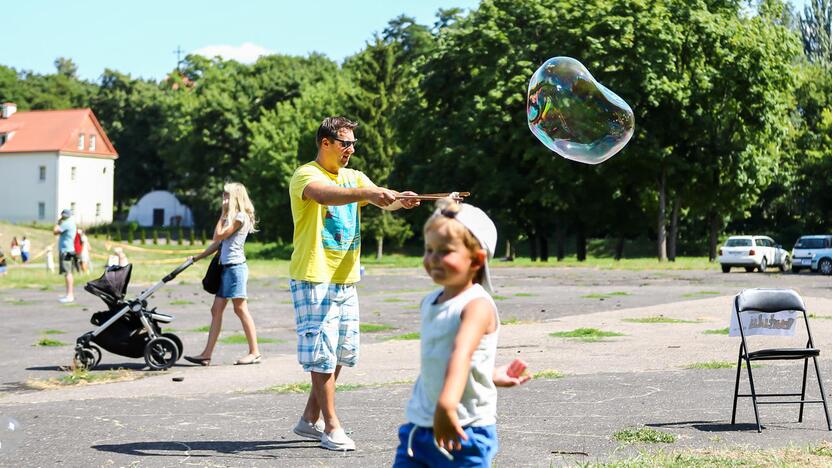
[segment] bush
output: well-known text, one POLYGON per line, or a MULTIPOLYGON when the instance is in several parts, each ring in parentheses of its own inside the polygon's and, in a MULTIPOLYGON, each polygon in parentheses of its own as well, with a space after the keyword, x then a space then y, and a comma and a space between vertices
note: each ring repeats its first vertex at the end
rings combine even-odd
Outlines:
POLYGON ((141 229, 140 232, 140 243, 143 245, 147 244, 146 243, 146 233, 145 229, 141 229))
POLYGON ((128 244, 133 244, 134 242, 134 230, 128 228, 127 235, 127 240, 128 244))
POLYGON ((182 226, 178 227, 177 234, 178 240, 177 238, 178 245, 183 245, 184 232, 182 226))
POLYGON ((205 245, 206 243, 206 233, 205 229, 202 229, 201 234, 201 241, 202 245, 205 245))
POLYGON ((152 237, 154 246, 159 244, 159 241, 158 230, 154 228, 152 232, 152 237))
POLYGON ((189 238, 190 244, 192 247, 195 243, 195 233, 193 228, 192 227, 189 231, 189 238))
POLYGON ((121 232, 119 227, 116 227, 115 230, 114 241, 117 242, 121 242, 122 240, 121 232))

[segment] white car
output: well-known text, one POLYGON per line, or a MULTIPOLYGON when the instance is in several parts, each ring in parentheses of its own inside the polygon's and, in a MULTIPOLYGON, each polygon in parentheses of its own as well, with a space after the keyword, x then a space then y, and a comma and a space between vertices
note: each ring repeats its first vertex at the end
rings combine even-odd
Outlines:
POLYGON ((723 273, 728 273, 732 267, 744 267, 747 272, 751 272, 757 269, 761 272, 765 272, 768 267, 777 266, 782 273, 791 269, 791 257, 788 251, 784 249, 772 239, 766 236, 732 236, 727 239, 725 243, 719 250, 719 260, 723 273))

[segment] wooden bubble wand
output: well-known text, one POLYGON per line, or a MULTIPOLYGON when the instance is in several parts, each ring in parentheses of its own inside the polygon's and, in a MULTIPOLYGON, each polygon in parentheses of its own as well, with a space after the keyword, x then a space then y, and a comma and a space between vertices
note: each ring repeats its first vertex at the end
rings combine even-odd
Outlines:
POLYGON ((437 200, 445 198, 450 198, 458 202, 462 202, 466 197, 470 196, 470 192, 451 192, 447 193, 433 193, 413 195, 400 195, 395 198, 398 200, 413 200, 426 201, 437 200))

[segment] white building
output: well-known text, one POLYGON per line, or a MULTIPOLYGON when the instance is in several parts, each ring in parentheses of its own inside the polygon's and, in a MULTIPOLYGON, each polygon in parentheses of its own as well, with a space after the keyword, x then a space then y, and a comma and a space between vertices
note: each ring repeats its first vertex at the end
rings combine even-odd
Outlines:
POLYGON ((173 193, 161 190, 157 190, 146 194, 134 205, 130 209, 127 219, 128 222, 133 221, 137 222, 140 226, 149 227, 174 226, 193 227, 193 218, 190 208, 180 202, 173 193))
POLYGON ((0 201, 0 219, 12 222, 37 222, 50 224, 56 221, 62 209, 71 209, 79 226, 87 226, 113 222, 113 199, 114 163, 118 156, 91 109, 16 112, 16 104, 4 102, 0 116, 0 201))

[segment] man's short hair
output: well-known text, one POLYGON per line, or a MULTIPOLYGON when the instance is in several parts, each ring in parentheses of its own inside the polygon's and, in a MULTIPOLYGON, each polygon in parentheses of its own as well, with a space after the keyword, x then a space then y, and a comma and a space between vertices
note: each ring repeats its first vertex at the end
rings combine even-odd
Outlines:
POLYGON ((358 127, 358 123, 352 121, 342 116, 334 116, 332 117, 328 117, 323 120, 317 131, 316 138, 316 144, 319 149, 324 138, 332 139, 337 138, 340 130, 344 129, 353 130, 358 127))

